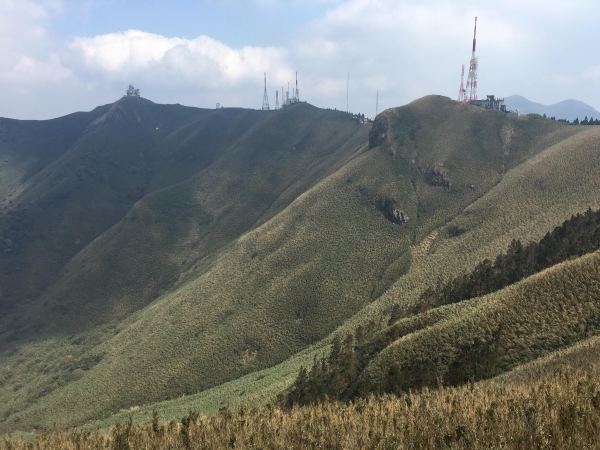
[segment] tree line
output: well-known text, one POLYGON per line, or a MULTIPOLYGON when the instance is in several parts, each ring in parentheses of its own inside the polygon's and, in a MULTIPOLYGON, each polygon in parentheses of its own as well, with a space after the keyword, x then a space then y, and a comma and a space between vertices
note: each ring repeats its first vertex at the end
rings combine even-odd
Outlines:
MULTIPOLYGON (((578 116, 572 123, 574 125, 600 125, 600 120, 598 119, 593 119, 595 118, 591 117, 588 119, 587 115, 583 120, 579 121, 578 116)), ((571 123, 570 121, 566 119, 558 119, 559 122, 571 123)), ((547 117, 545 113, 543 115, 544 118, 549 118, 551 120, 556 120, 555 116, 549 117, 547 117)))
POLYGON ((497 256, 493 262, 487 259, 482 262, 469 274, 462 275, 444 284, 439 281, 435 288, 429 288, 422 294, 418 303, 414 308, 417 312, 431 307, 454 303, 492 293, 552 266, 573 257, 579 256, 596 251, 600 248, 600 210, 596 212, 589 209, 583 214, 579 214, 566 221, 560 226, 545 235, 543 239, 538 242, 533 242, 525 246, 519 240, 513 240, 506 253, 497 256))
MULTIPOLYGON (((461 275, 445 283, 439 280, 435 287, 426 289, 414 306, 405 309, 396 304, 391 311, 387 329, 381 332, 385 327, 383 320, 358 327, 354 335, 349 334, 343 341, 338 337, 334 338, 330 354, 320 359, 315 358, 311 369, 302 367, 292 387, 286 396, 280 396, 280 402, 289 407, 295 404, 306 405, 329 399, 342 399, 348 396, 349 390, 361 372, 376 355, 397 339, 431 325, 425 315, 418 319, 415 315, 442 305, 455 303, 494 292, 561 262, 596 251, 600 248, 600 210, 595 212, 589 209, 584 213, 575 215, 547 234, 540 241, 524 245, 519 240, 513 240, 505 253, 498 255, 493 262, 487 258, 469 273, 461 275), (415 316, 412 320, 397 323, 401 318, 415 316)), ((471 379, 482 379, 494 376, 501 371, 497 356, 493 350, 476 341, 468 348, 461 349, 461 354, 454 365, 444 374, 444 382, 450 385, 459 385, 471 379)), ((407 390, 435 384, 438 374, 434 368, 418 367, 412 372, 410 379, 389 373, 390 382, 395 388, 383 391, 407 390)))

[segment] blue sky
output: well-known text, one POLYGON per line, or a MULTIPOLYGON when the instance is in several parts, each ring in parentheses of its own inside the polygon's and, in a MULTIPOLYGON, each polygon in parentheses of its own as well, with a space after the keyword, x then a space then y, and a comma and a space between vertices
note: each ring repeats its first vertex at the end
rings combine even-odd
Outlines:
POLYGON ((460 83, 460 67, 469 62, 474 15, 478 15, 479 95, 494 94, 502 97, 517 93, 537 102, 549 104, 570 98, 581 100, 600 110, 600 53, 595 48, 599 32, 600 2, 589 0, 562 1, 546 0, 403 0, 221 0, 189 1, 79 0, 0 0, 0 116, 27 119, 50 118, 116 101, 131 82, 141 89, 142 96, 158 103, 174 103, 211 108, 218 102, 226 106, 261 107, 264 72, 267 72, 268 92, 272 106, 275 102, 275 91, 293 81, 298 70, 301 99, 324 108, 346 109, 346 75, 350 72, 350 111, 375 115, 375 95, 379 91, 380 109, 402 105, 429 93, 455 97, 460 83))
POLYGON ((163 35, 169 37, 180 37, 192 39, 200 35, 207 35, 234 47, 253 46, 270 46, 274 40, 284 39, 288 42, 296 30, 300 30, 305 24, 322 16, 325 9, 341 2, 335 1, 299 1, 277 2, 227 1, 176 1, 170 2, 153 0, 145 2, 130 0, 106 0, 97 2, 67 3, 66 14, 61 18, 59 30, 63 36, 89 36, 117 32, 129 29, 137 29, 163 35))

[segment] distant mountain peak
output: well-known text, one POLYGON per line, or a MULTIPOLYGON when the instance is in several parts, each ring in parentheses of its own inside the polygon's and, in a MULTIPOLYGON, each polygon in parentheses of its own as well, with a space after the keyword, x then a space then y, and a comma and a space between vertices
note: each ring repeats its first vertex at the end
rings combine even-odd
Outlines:
POLYGON ((600 113, 591 106, 579 100, 569 99, 550 105, 546 105, 531 101, 520 95, 515 94, 505 98, 505 103, 510 110, 514 110, 518 109, 521 114, 545 114, 549 117, 554 117, 557 119, 566 119, 571 121, 577 118, 582 119, 587 116, 596 118, 600 117, 600 113))

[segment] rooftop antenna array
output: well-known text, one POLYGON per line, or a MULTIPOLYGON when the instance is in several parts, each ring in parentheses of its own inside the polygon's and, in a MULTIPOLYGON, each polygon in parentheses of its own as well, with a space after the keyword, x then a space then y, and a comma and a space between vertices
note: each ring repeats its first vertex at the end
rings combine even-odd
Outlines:
MULTIPOLYGON (((290 98, 290 84, 288 81, 287 91, 284 92, 283 86, 281 92, 282 93, 281 100, 281 106, 282 108, 286 106, 292 105, 292 104, 300 102, 299 92, 298 85, 298 76, 296 71, 296 84, 295 89, 293 88, 291 93, 292 95, 290 98)), ((278 96, 278 90, 277 93, 278 96)))
POLYGON ((472 48, 472 56, 470 62, 469 74, 468 79, 466 86, 466 90, 469 91, 468 100, 477 100, 477 73, 478 59, 475 54, 476 50, 476 35, 477 17, 475 17, 475 22, 473 43, 472 48))
POLYGON ((266 73, 264 73, 264 93, 263 97, 262 110, 270 110, 267 92, 266 85, 266 73))

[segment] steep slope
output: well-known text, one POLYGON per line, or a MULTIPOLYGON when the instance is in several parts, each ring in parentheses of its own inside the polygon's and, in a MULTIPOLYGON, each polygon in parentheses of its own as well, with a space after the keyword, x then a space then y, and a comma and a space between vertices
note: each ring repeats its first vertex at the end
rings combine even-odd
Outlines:
POLYGON ((137 202, 125 218, 72 259, 53 289, 0 325, 6 345, 2 360, 12 370, 3 372, 3 429, 32 425, 47 426, 48 415, 66 424, 98 418, 125 407, 196 392, 280 362, 328 336, 333 330, 353 332, 359 323, 385 319, 393 303, 408 304, 439 277, 452 276, 493 255, 513 238, 530 239, 551 229, 569 215, 597 205, 598 133, 591 127, 575 127, 536 117, 514 117, 437 97, 427 97, 400 108, 389 110, 379 116, 369 136, 369 150, 363 145, 369 128, 350 122, 344 113, 323 112, 304 104, 269 116, 238 140, 218 160, 184 182, 154 192, 137 202), (30 324, 46 316, 59 326, 38 327, 39 335, 32 339, 30 324), (17 361, 29 361, 25 371, 17 361))
MULTIPOLYGON (((113 326, 129 314, 155 299, 162 292, 193 273, 200 273, 207 268, 205 258, 249 229, 279 211, 318 180, 333 171, 364 145, 368 129, 353 122, 344 114, 331 114, 306 105, 298 105, 255 126, 204 169, 186 181, 150 194, 136 204, 123 220, 81 252, 65 269, 55 288, 39 300, 32 314, 39 315, 41 307, 49 326, 63 334, 86 330, 91 326, 111 322, 113 326)), ((32 323, 29 314, 23 323, 32 323)))
MULTIPOLYGON (((65 153, 75 142, 82 137, 89 123, 101 116, 109 109, 109 105, 97 107, 94 111, 77 113, 51 120, 43 121, 25 121, 0 118, 0 209, 5 213, 17 205, 19 195, 28 185, 31 178, 42 169, 65 153)), ((7 253, 15 250, 11 248, 7 252, 8 246, 4 246, 3 250, 7 253)))
POLYGON ((55 119, 42 121, 34 120, 17 120, 5 118, 0 118, 0 150, 7 161, 3 161, 10 167, 19 168, 23 171, 22 183, 66 152, 85 132, 89 124, 105 114, 109 110, 110 104, 95 108, 92 112, 79 112, 55 119))

